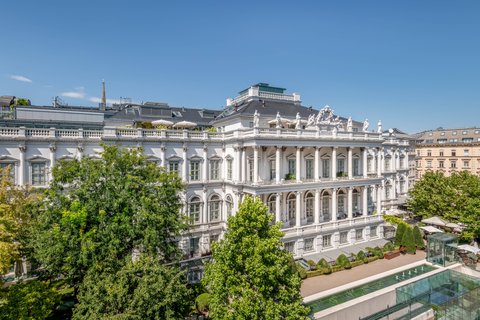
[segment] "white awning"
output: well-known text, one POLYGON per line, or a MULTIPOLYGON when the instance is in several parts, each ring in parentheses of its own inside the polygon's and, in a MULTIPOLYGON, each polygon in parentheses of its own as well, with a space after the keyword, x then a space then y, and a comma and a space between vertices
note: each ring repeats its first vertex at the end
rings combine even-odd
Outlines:
POLYGON ((467 244, 463 244, 458 246, 457 249, 462 250, 468 251, 473 253, 476 254, 480 253, 480 249, 473 246, 467 244))
POLYGON ((440 218, 436 216, 432 217, 426 219, 424 219, 420 222, 427 224, 430 224, 440 226, 446 226, 447 222, 440 218))
POLYGON ((443 231, 439 229, 432 226, 423 226, 419 228, 426 231, 429 233, 442 233, 443 231))
POLYGON ((158 119, 160 120, 156 120, 151 122, 153 126, 166 126, 168 127, 173 125, 173 122, 171 121, 166 120, 162 119, 158 119))
POLYGON ((196 127, 197 125, 196 123, 188 121, 181 121, 176 123, 172 126, 175 128, 189 128, 196 127))

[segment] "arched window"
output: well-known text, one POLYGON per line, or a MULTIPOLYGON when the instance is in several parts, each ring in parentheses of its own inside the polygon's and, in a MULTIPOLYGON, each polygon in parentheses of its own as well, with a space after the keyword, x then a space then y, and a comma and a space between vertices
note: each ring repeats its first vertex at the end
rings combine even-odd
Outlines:
POLYGON ((399 189, 400 193, 404 193, 406 192, 405 187, 405 178, 402 176, 400 180, 399 187, 399 189))
POLYGON ((287 204, 288 214, 288 218, 291 223, 291 224, 295 222, 296 202, 296 197, 295 193, 290 193, 287 198, 287 204))
POLYGON ((387 181, 385 184, 385 199, 387 200, 391 198, 392 192, 392 186, 390 182, 391 181, 387 181))
POLYGON ((321 195, 321 207, 323 219, 324 222, 330 220, 330 201, 331 197, 329 193, 327 191, 323 191, 321 195))
POLYGON ((313 222, 314 218, 314 196, 312 192, 308 192, 305 196, 305 212, 307 220, 309 223, 313 222))
POLYGON ((276 194, 270 194, 267 199, 267 205, 269 209, 269 212, 275 214, 276 210, 276 194))
POLYGON ((357 188, 352 191, 352 203, 353 213, 357 213, 360 212, 360 193, 357 188))
POLYGON ((209 212, 209 219, 211 222, 218 221, 220 220, 221 212, 221 201, 220 197, 216 194, 215 194, 210 197, 210 199, 208 204, 209 212))
POLYGON ((227 195, 225 199, 226 203, 226 210, 227 218, 231 216, 233 212, 233 200, 231 196, 229 195, 227 195))
POLYGON ((189 216, 191 223, 200 223, 201 211, 202 204, 201 201, 199 197, 195 196, 196 197, 191 198, 189 202, 189 216))
POLYGON ((342 190, 341 189, 338 193, 337 198, 337 208, 338 213, 342 215, 345 214, 346 209, 345 211, 346 196, 345 192, 342 190))

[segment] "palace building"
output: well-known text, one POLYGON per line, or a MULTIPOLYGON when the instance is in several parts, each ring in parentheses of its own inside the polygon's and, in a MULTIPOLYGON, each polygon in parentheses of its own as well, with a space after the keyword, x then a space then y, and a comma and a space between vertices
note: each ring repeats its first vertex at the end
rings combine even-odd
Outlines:
POLYGON ((383 133, 380 121, 374 130, 370 129, 368 120, 360 122, 337 116, 332 108, 326 106, 319 110, 301 105, 300 94, 286 94, 284 89, 260 83, 243 90, 236 99, 228 99, 224 110, 214 110, 171 107, 164 103, 124 104, 106 108, 104 104, 98 109, 67 107, 18 106, 14 108, 2 106, 0 124, 0 166, 10 166, 12 178, 19 185, 46 186, 51 178, 51 169, 58 161, 86 157, 97 158, 102 151, 101 143, 114 143, 126 147, 142 147, 148 159, 172 172, 177 172, 187 186, 182 196, 185 214, 191 217, 192 229, 178 240, 187 260, 209 254, 211 243, 222 238, 228 217, 234 215, 243 197, 248 195, 260 198, 267 205, 276 222, 281 222, 285 246, 297 258, 333 260, 340 253, 356 252, 366 247, 382 243, 384 237, 382 213, 399 205, 398 199, 405 197, 409 187, 409 140, 396 135, 393 131, 388 134, 383 133), (139 124, 151 123, 157 128, 149 129, 141 128, 139 124))

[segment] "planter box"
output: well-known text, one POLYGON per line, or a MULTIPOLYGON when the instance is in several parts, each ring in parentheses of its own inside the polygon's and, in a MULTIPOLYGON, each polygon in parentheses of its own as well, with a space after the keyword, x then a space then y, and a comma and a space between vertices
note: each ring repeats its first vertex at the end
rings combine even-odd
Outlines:
POLYGON ((400 255, 400 252, 398 251, 391 251, 393 252, 388 252, 384 254, 384 258, 388 260, 391 259, 392 259, 400 255))

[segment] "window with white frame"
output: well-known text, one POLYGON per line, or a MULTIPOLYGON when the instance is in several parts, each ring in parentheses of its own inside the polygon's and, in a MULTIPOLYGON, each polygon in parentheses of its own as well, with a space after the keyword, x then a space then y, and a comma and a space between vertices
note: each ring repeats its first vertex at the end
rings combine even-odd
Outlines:
POLYGON ((346 196, 344 192, 343 191, 339 191, 337 199, 337 204, 338 212, 340 213, 344 213, 345 211, 345 200, 346 196))
POLYGON ((249 181, 253 181, 254 173, 254 162, 253 160, 249 160, 248 162, 249 174, 249 181))
POLYGON ((330 176, 330 160, 328 159, 322 159, 322 178, 329 178, 330 176))
POLYGON ((189 209, 189 215, 191 223, 198 223, 200 222, 201 212, 202 203, 199 197, 194 197, 190 200, 189 209))
POLYGON ((190 252, 191 255, 199 253, 199 247, 200 249, 199 243, 200 238, 198 237, 194 237, 196 238, 190 238, 189 244, 189 248, 190 252))
POLYGON ((399 162, 400 169, 405 169, 405 157, 403 156, 401 156, 399 162))
POLYGON ((304 244, 304 251, 309 252, 309 251, 313 251, 314 249, 314 238, 307 238, 309 239, 305 239, 304 244))
POLYGON ((358 211, 360 208, 360 194, 357 189, 354 189, 352 193, 352 204, 353 212, 358 212, 358 211))
POLYGON ((463 163, 463 167, 465 168, 469 168, 469 161, 468 160, 464 160, 463 163))
POLYGON ((345 159, 337 159, 337 173, 341 172, 345 172, 345 159))
POLYGON ((172 160, 174 161, 169 161, 169 172, 171 173, 175 173, 179 174, 179 161, 176 161, 172 160))
POLYGON ((209 212, 209 220, 213 222, 214 221, 218 221, 220 220, 221 210, 221 200, 219 196, 215 194, 211 196, 208 204, 209 212))
POLYGON ((353 176, 359 176, 360 168, 360 159, 358 158, 354 158, 353 161, 353 176))
POLYGON ((340 244, 347 244, 348 242, 348 231, 342 231, 344 232, 340 232, 340 240, 339 238, 340 244))
POLYGON ((287 242, 283 245, 285 245, 285 250, 293 254, 294 254, 295 248, 295 242, 291 241, 293 242, 287 242))
POLYGON ((313 167, 313 159, 306 159, 305 164, 306 175, 306 179, 313 179, 314 172, 313 167))
POLYGON ((269 161, 270 169, 270 180, 275 180, 276 178, 276 160, 271 160, 269 161))
POLYGON ((270 213, 275 213, 276 211, 276 196, 275 194, 271 194, 268 198, 267 203, 269 210, 270 213))
POLYGON ((324 248, 330 247, 332 246, 331 237, 333 236, 329 235, 324 235, 322 238, 322 244, 324 248))
POLYGON ((385 199, 387 200, 391 198, 391 191, 392 187, 390 183, 387 183, 385 186, 385 199))
POLYGON ((196 160, 190 162, 190 180, 193 181, 199 181, 200 179, 200 161, 196 161, 196 160))
POLYGON ((405 180, 401 179, 403 180, 400 180, 400 186, 399 184, 400 192, 400 193, 404 193, 406 192, 405 189, 405 180))
POLYGON ((356 229, 355 232, 355 239, 358 240, 362 240, 363 238, 363 229, 356 229))
POLYGON ((227 159, 227 180, 232 180, 233 176, 233 160, 231 159, 227 159))
POLYGON ((306 217, 309 222, 311 222, 313 221, 314 211, 314 195, 310 192, 305 195, 305 209, 306 217))
POLYGON ((0 162, 0 176, 3 176, 8 170, 9 172, 10 181, 13 183, 15 183, 15 163, 13 162, 0 162))
POLYGON ((469 150, 470 151, 471 150, 467 149, 464 149, 464 156, 469 156, 470 154, 469 150))
POLYGON ((210 165, 210 180, 219 180, 220 176, 219 174, 220 172, 220 160, 216 159, 214 160, 210 160, 209 167, 210 165))
POLYGON ((32 163, 31 164, 31 175, 32 185, 35 186, 42 186, 46 185, 46 163, 44 162, 34 162, 32 163))
POLYGON ((289 159, 288 162, 288 173, 292 175, 295 175, 296 171, 296 160, 294 159, 289 159))
POLYGON ((296 207, 296 196, 294 193, 290 193, 287 199, 287 200, 288 215, 289 221, 295 221, 296 207))
POLYGON ((390 171, 391 165, 391 158, 389 157, 385 157, 384 170, 386 171, 390 171))
POLYGON ((329 194, 325 193, 324 194, 321 199, 322 205, 322 211, 323 215, 328 215, 330 212, 330 198, 329 194))

